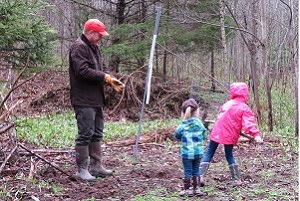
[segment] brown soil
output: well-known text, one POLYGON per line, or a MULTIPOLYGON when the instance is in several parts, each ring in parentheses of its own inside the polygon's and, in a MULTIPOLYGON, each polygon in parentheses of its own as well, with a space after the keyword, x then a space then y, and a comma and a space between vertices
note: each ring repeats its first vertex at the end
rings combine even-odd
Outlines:
MULTIPOLYGON (((36 157, 30 157, 27 152, 19 148, 18 155, 12 157, 5 166, 1 174, 0 185, 0 200, 82 200, 86 199, 93 200, 134 200, 134 197, 145 195, 150 192, 161 200, 168 198, 172 200, 196 200, 197 198, 182 199, 177 195, 182 185, 183 170, 179 153, 179 143, 169 140, 174 128, 152 132, 151 136, 157 136, 152 139, 153 143, 146 141, 140 145, 137 160, 132 157, 134 146, 131 142, 121 143, 107 143, 104 147, 104 166, 114 170, 114 176, 101 179, 94 183, 87 183, 72 179, 36 157), (29 172, 33 175, 33 179, 28 179, 29 172)), ((241 175, 243 182, 243 186, 237 189, 230 186, 230 176, 223 153, 220 146, 217 151, 211 165, 207 179, 207 186, 202 189, 208 194, 200 199, 206 200, 236 200, 234 194, 238 190, 241 200, 256 200, 269 199, 268 193, 271 194, 282 188, 291 193, 287 199, 298 200, 298 194, 295 190, 295 186, 298 186, 296 165, 298 156, 296 152, 283 150, 284 145, 278 139, 270 138, 265 138, 265 144, 256 146, 248 141, 240 142, 235 149, 235 156, 240 165, 241 175), (254 189, 265 189, 262 194, 258 193, 254 199, 247 193, 254 189)), ((46 72, 20 88, 13 95, 7 105, 11 105, 21 98, 24 102, 13 110, 14 115, 31 115, 56 111, 63 111, 70 108, 68 80, 66 72, 46 72)), ((48 160, 56 164, 70 175, 75 175, 76 169, 74 162, 74 154, 72 149, 70 153, 38 153, 48 160)), ((172 96, 176 102, 171 104, 165 102, 169 110, 157 108, 155 113, 146 113, 150 117, 161 118, 178 115, 178 109, 183 99, 187 97, 188 93, 184 93, 179 96, 172 96)), ((111 117, 107 120, 122 118, 137 119, 140 109, 140 105, 127 107, 126 104, 118 109, 118 116, 111 117), (134 112, 136 116, 131 116, 134 112)), ((106 113, 114 109, 118 99, 122 95, 113 95, 110 101, 111 105, 106 109, 106 113)), ((2 134, 2 147, 10 140, 8 136, 2 134)), ((138 200, 149 200, 149 196, 138 200)), ((276 197, 272 200, 280 200, 281 198, 276 197)), ((137 94, 140 98, 144 94, 137 94)), ((35 147, 28 145, 31 149, 35 147)), ((162 89, 158 87, 158 92, 162 89)), ((2 155, 0 150, 0 159, 2 155)))
MULTIPOLYGON (((9 201, 13 196, 23 200, 32 200, 33 195, 41 200, 80 200, 90 198, 96 198, 96 200, 131 200, 138 195, 143 195, 156 189, 166 189, 153 194, 161 199, 174 196, 174 193, 179 192, 181 187, 183 174, 181 160, 179 156, 179 151, 178 143, 171 141, 167 141, 161 144, 150 143, 139 145, 137 160, 132 157, 134 146, 114 146, 104 145, 103 149, 104 155, 104 166, 114 170, 114 175, 106 178, 100 179, 94 183, 87 183, 77 180, 70 179, 69 177, 45 163, 33 157, 34 161, 31 162, 28 156, 21 154, 17 162, 13 164, 8 164, 3 172, 1 182, 1 187, 9 191, 11 197, 6 197, 9 201), (32 180, 25 179, 29 174, 32 163, 36 168, 32 180), (49 184, 43 185, 43 180, 49 184), (60 192, 54 189, 60 187, 60 192)), ((268 138, 263 145, 257 145, 247 142, 241 142, 235 149, 235 155, 240 164, 241 176, 244 184, 240 189, 254 188, 262 185, 271 189, 274 184, 284 187, 290 192, 294 191, 293 187, 298 186, 295 176, 298 170, 294 169, 297 158, 296 153, 291 152, 287 154, 280 148, 281 144, 275 139, 268 138), (276 172, 277 177, 263 177, 266 171, 276 172), (280 159, 287 159, 283 167, 280 159), (294 179, 286 181, 280 178, 294 178, 294 179)), ((224 192, 229 195, 225 200, 230 200, 230 193, 236 191, 229 185, 230 181, 229 173, 222 150, 219 147, 212 162, 207 179, 207 186, 203 191, 209 193, 202 199, 209 200, 220 200, 217 192, 224 192), (212 191, 209 190, 209 186, 217 187, 212 191)), ((74 156, 72 153, 60 154, 49 154, 40 154, 58 165, 68 173, 74 175, 76 171, 74 163, 74 156)), ((174 200, 183 200, 176 194, 175 194, 174 200)), ((246 196, 244 200, 254 200, 246 196)))

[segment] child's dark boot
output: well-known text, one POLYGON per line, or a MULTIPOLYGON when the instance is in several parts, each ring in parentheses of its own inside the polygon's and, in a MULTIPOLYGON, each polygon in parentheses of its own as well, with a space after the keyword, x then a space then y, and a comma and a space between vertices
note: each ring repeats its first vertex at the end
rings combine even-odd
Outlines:
POLYGON ((193 191, 194 195, 198 196, 205 195, 203 194, 205 193, 201 192, 200 187, 200 176, 193 176, 193 191))
POLYGON ((202 188, 205 184, 205 176, 208 170, 209 166, 210 163, 208 162, 201 162, 200 167, 200 185, 202 188))
POLYGON ((232 185, 235 186, 241 186, 242 184, 240 177, 240 174, 239 169, 237 164, 233 164, 229 165, 229 167, 230 171, 233 181, 232 185))
POLYGON ((184 179, 183 180, 183 190, 178 194, 181 196, 193 196, 192 180, 192 177, 184 179))

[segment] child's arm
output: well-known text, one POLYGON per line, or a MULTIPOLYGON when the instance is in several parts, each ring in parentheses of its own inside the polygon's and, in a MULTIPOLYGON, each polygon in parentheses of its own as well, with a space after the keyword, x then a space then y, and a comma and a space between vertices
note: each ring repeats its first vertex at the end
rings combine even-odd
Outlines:
POLYGON ((183 130, 181 126, 179 125, 176 129, 174 133, 174 136, 176 140, 181 141, 182 134, 182 130, 183 130))
POLYGON ((200 130, 202 135, 203 140, 206 140, 207 138, 207 130, 201 121, 200 119, 198 123, 199 123, 200 130))
POLYGON ((207 131, 204 127, 203 133, 202 131, 203 140, 207 140, 207 131))
POLYGON ((203 124, 201 122, 201 128, 203 140, 207 140, 207 130, 203 124))
POLYGON ((244 128, 245 132, 250 134, 251 135, 255 138, 259 136, 260 136, 260 132, 255 121, 255 117, 252 111, 248 106, 247 108, 244 112, 242 118, 242 127, 244 128))

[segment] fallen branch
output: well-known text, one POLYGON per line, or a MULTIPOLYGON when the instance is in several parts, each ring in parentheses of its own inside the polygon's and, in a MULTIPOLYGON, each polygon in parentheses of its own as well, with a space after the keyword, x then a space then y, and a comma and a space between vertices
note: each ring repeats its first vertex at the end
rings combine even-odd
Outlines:
POLYGON ((17 144, 7 157, 5 159, 0 168, 0 176, 1 174, 1 173, 5 165, 12 155, 16 150, 18 148, 18 144, 17 144))
POLYGON ((60 168, 60 167, 53 163, 49 161, 43 157, 35 153, 28 148, 23 145, 20 143, 18 143, 18 145, 30 153, 34 155, 45 162, 61 172, 66 175, 70 177, 70 178, 74 178, 76 181, 76 178, 75 178, 71 175, 60 168))
MULTIPOLYGON (((27 68, 29 64, 29 57, 27 58, 27 62, 26 64, 22 70, 19 74, 17 78, 15 80, 12 86, 12 87, 6 96, 5 96, 0 105, 0 109, 1 109, 11 94, 12 92, 20 86, 22 85, 20 83, 19 85, 15 87, 15 86, 22 75, 27 68)), ((24 82, 23 83, 24 85, 24 82)))
POLYGON ((10 114, 15 107, 19 105, 19 104, 23 102, 23 100, 18 100, 20 101, 16 101, 18 102, 16 103, 3 113, 0 117, 0 122, 2 122, 5 118, 6 116, 10 115, 10 114))
MULTIPOLYGON (((39 153, 54 154, 69 153, 73 153, 76 151, 74 150, 53 150, 41 149, 38 149, 34 150, 30 150, 35 153, 39 153)), ((23 155, 21 154, 26 155, 24 154, 28 152, 19 152, 20 155, 23 155)))
POLYGON ((141 146, 153 146, 151 145, 156 146, 165 147, 165 145, 156 143, 142 143, 138 145, 141 146))
MULTIPOLYGON (((175 127, 171 128, 168 128, 162 129, 155 131, 150 131, 145 134, 140 136, 139 143, 140 144, 148 144, 157 145, 167 140, 167 139, 174 140, 173 134, 175 130, 175 127)), ((136 140, 136 136, 133 136, 125 140, 117 141, 106 142, 107 145, 112 146, 121 146, 119 147, 126 146, 135 145, 136 140)))
MULTIPOLYGON (((145 65, 141 67, 135 71, 130 74, 127 78, 124 83, 125 85, 125 87, 122 92, 122 95, 118 102, 114 108, 109 114, 110 115, 114 113, 120 105, 125 95, 126 86, 128 82, 129 82, 131 78, 135 73, 139 73, 142 72, 141 69, 147 66, 145 65)), ((136 96, 135 98, 138 100, 138 99, 136 96)))
POLYGON ((14 123, 10 123, 9 125, 5 127, 0 130, 0 134, 2 134, 9 130, 10 129, 14 126, 14 123))

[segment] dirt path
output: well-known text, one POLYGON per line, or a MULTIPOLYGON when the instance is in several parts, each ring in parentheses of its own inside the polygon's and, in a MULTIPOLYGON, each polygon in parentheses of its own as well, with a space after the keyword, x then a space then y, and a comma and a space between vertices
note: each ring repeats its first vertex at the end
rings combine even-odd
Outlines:
MULTIPOLYGON (((102 179, 92 184, 72 181, 66 176, 57 171, 40 161, 35 160, 37 170, 33 179, 25 179, 29 172, 30 166, 30 157, 22 156, 15 166, 8 166, 2 174, 3 178, 0 181, 0 200, 12 200, 17 197, 21 200, 32 200, 37 197, 40 200, 298 200, 298 180, 297 153, 290 151, 285 151, 280 148, 283 146, 278 140, 268 138, 263 146, 256 146, 248 142, 241 143, 235 148, 234 153, 240 165, 243 186, 238 188, 233 188, 229 186, 230 181, 229 172, 221 147, 219 147, 209 170, 207 180, 207 186, 201 189, 209 195, 199 198, 191 198, 187 199, 179 197, 178 193, 182 184, 181 180, 183 175, 181 161, 179 157, 179 144, 171 141, 163 143, 162 145, 154 144, 147 144, 139 147, 139 153, 138 160, 132 158, 133 150, 133 146, 117 147, 106 147, 104 150, 105 167, 114 169, 114 176, 108 178, 102 179)), ((74 155, 70 154, 44 155, 47 159, 57 163, 61 167, 71 174, 75 174, 74 155)))

